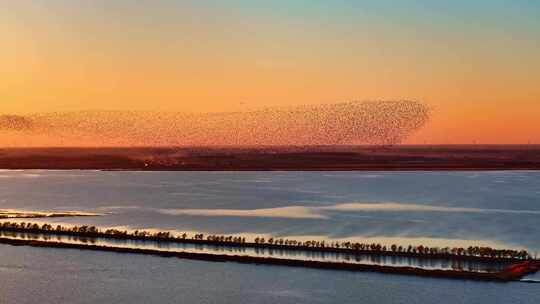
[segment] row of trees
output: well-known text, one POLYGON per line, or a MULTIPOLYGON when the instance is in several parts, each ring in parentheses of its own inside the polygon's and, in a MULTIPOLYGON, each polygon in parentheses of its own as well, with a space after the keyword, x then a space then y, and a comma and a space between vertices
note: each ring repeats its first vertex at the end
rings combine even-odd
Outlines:
MULTIPOLYGON (((414 246, 410 245, 408 246, 392 245, 388 246, 377 243, 342 242, 336 241, 331 242, 314 240, 302 241, 279 238, 270 238, 256 237, 253 243, 259 246, 276 246, 327 249, 342 249, 356 251, 381 253, 437 255, 468 256, 490 258, 532 259, 532 256, 525 250, 497 249, 489 247, 470 246, 466 248, 454 247, 442 247, 414 246)), ((132 233, 125 230, 111 229, 101 230, 93 226, 80 226, 66 227, 59 225, 55 227, 49 224, 3 222, 0 226, 1 230, 10 230, 36 232, 53 232, 65 234, 75 234, 83 236, 98 236, 123 238, 146 239, 175 241, 182 240, 191 240, 240 245, 249 245, 245 237, 236 236, 214 235, 205 235, 200 233, 189 237, 187 233, 176 235, 169 232, 153 232, 141 230, 136 230, 132 233)))

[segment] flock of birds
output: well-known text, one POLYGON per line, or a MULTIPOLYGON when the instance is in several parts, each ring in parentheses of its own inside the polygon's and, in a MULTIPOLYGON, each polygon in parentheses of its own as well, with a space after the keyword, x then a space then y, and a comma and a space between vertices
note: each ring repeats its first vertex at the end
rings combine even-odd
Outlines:
POLYGON ((107 111, 56 112, 25 115, 0 115, 0 144, 9 145, 4 139, 8 138, 20 146, 31 146, 37 143, 48 146, 276 146, 288 145, 301 146, 324 145, 365 144, 398 144, 415 131, 424 126, 429 119, 430 109, 419 101, 394 101, 348 102, 344 103, 268 108, 243 112, 203 113, 198 114, 161 112, 107 111))

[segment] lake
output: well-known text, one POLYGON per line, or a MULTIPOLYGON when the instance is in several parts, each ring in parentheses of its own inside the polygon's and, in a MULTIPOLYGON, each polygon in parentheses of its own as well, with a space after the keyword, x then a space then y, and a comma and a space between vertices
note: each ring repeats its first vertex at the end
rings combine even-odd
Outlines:
MULTIPOLYGON (((153 229, 180 232, 242 235, 247 237, 268 236, 299 239, 350 240, 404 245, 455 246, 484 245, 494 247, 524 249, 534 252, 540 251, 540 173, 527 171, 459 172, 151 172, 95 171, 0 171, 0 209, 51 211, 80 211, 102 213, 104 216, 38 219, 26 220, 76 225, 82 224, 129 229, 153 229)), ((535 303, 540 300, 538 285, 521 283, 501 284, 431 279, 364 273, 313 270, 282 267, 200 262, 142 256, 52 249, 0 246, 0 276, 5 283, 2 292, 9 299, 19 299, 31 290, 42 303, 95 303, 109 294, 113 302, 129 302, 129 295, 139 295, 140 302, 170 302, 174 299, 190 302, 223 303, 229 302, 252 303, 288 302, 293 303, 377 301, 383 303, 421 303, 438 301, 444 303, 497 302, 535 303)))

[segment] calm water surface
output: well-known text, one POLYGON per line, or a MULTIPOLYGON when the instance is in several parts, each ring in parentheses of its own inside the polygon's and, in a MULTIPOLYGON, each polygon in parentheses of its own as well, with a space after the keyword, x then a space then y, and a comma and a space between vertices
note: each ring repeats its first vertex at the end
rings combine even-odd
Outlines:
MULTIPOLYGON (((84 224, 131 229, 151 229, 222 234, 260 235, 301 239, 346 239, 387 243, 440 245, 445 246, 481 244, 490 246, 524 248, 533 252, 540 251, 540 173, 520 171, 499 172, 149 172, 48 171, 0 171, 0 209, 44 210, 74 210, 106 213, 102 217, 60 218, 46 221, 67 224, 84 224)), ((321 303, 336 302, 425 303, 429 302, 450 303, 537 303, 540 299, 540 284, 498 284, 404 277, 400 276, 219 263, 196 262, 143 256, 63 250, 0 246, 0 277, 3 281, 1 293, 7 299, 28 298, 29 292, 43 303, 94 303, 108 299, 120 303, 133 299, 140 302, 173 303, 183 299, 187 302, 206 303, 238 302, 243 303, 321 303)))
POLYGON ((439 279, 432 279, 372 273, 322 270, 273 266, 259 266, 230 263, 217 263, 192 261, 170 258, 58 249, 0 246, 0 271, 2 303, 30 304, 35 303, 130 303, 292 303, 405 303, 446 303, 457 304, 480 303, 514 303, 535 304, 540 302, 539 284, 511 283, 493 283, 439 279))

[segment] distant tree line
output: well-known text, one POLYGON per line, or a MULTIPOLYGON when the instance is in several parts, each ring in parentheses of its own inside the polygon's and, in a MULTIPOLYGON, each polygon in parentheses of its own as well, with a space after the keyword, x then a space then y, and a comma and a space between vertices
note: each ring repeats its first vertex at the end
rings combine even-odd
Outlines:
POLYGON ((153 232, 141 230, 130 232, 126 230, 110 229, 102 230, 94 226, 77 226, 67 227, 60 225, 54 226, 46 223, 42 224, 33 223, 1 222, 0 230, 21 232, 61 234, 94 237, 109 237, 121 239, 129 239, 184 242, 191 241, 226 245, 266 247, 287 249, 294 248, 327 251, 337 250, 351 252, 362 252, 393 255, 449 256, 462 257, 475 257, 499 259, 510 259, 527 260, 533 257, 525 250, 497 249, 489 247, 471 246, 466 248, 456 247, 431 247, 422 245, 416 246, 404 246, 393 244, 388 246, 378 243, 364 243, 345 241, 324 241, 313 240, 301 241, 290 239, 256 237, 252 243, 246 242, 246 238, 241 236, 207 235, 200 233, 190 236, 186 233, 176 235, 169 232, 153 232))

